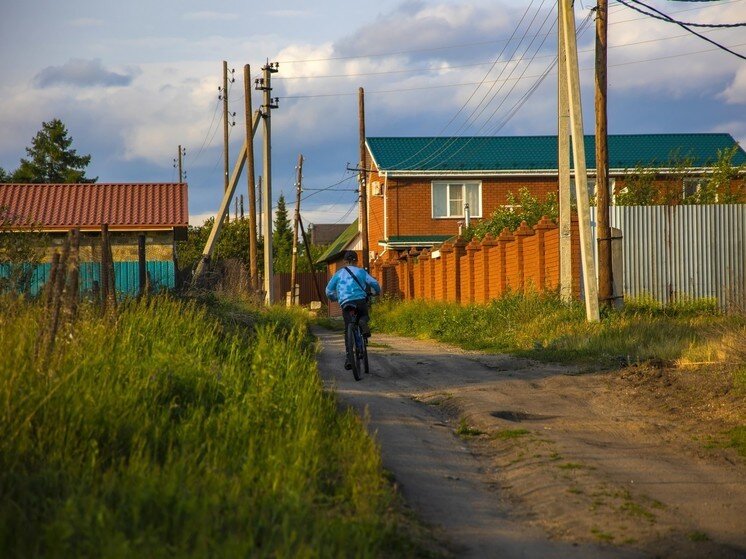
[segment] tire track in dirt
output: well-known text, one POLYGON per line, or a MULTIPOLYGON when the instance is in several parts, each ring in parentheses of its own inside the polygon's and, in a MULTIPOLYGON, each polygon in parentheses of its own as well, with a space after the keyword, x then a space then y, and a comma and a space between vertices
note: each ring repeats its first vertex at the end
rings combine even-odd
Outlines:
POLYGON ((729 467, 700 460, 665 442, 668 425, 641 409, 623 405, 603 374, 579 375, 577 369, 542 364, 509 356, 469 352, 440 344, 376 334, 371 349, 371 375, 357 383, 343 367, 343 341, 340 333, 319 329, 314 331, 320 340, 319 369, 327 386, 337 391, 342 402, 368 415, 370 432, 375 433, 381 447, 385 467, 393 473, 406 500, 425 521, 442 529, 458 557, 574 557, 700 556, 746 557, 746 480, 742 463, 729 467))

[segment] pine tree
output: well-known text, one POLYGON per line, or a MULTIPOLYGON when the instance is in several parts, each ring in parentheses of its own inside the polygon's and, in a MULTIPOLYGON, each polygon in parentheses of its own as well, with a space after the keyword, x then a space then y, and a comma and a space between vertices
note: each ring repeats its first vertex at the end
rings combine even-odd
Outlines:
POLYGON ((273 240, 274 268, 275 272, 289 272, 290 270, 292 247, 292 231, 289 220, 284 195, 280 195, 275 216, 273 231, 273 240))
POLYGON ((26 148, 29 159, 20 159, 20 166, 12 175, 12 182, 41 183, 89 183, 96 182, 97 178, 86 178, 85 171, 91 160, 91 155, 77 155, 76 149, 70 149, 73 141, 68 135, 67 129, 60 119, 54 119, 50 121, 42 123, 42 128, 36 135, 32 141, 32 146, 26 148))

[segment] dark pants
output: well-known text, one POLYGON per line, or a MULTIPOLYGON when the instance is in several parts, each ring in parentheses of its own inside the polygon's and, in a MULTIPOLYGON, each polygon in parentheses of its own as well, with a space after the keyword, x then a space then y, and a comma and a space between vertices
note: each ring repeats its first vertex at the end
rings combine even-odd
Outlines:
MULTIPOLYGON (((359 300, 355 300, 345 303, 343 310, 343 315, 345 327, 345 333, 347 332, 347 326, 352 320, 352 313, 347 309, 354 306, 356 310, 360 327, 363 334, 369 334, 370 330, 368 324, 369 321, 368 306, 367 302, 364 298, 359 300)), ((347 344, 347 338, 345 334, 345 343, 347 344)), ((347 351, 349 348, 345 347, 347 351)))

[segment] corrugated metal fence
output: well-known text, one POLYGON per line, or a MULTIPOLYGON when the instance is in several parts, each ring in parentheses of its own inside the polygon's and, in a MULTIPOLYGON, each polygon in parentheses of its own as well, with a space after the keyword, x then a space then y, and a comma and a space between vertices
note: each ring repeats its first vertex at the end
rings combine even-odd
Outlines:
MULTIPOLYGON (((300 304, 306 305, 313 301, 319 300, 314 283, 313 273, 309 272, 298 272, 296 282, 299 286, 299 292, 300 304)), ((290 291, 290 287, 291 273, 278 273, 273 276, 274 286, 274 302, 281 303, 285 303, 286 299, 286 293, 290 291)), ((327 271, 320 271, 315 273, 318 284, 323 296, 327 281, 327 271)), ((321 302, 326 303, 325 296, 321 302)))
MULTIPOLYGON (((123 295, 137 295, 139 288, 139 273, 138 262, 123 261, 114 263, 115 281, 117 292, 123 295)), ((151 289, 155 292, 176 287, 174 261, 146 261, 146 270, 150 277, 151 289)), ((81 293, 93 291, 94 282, 100 282, 100 262, 81 262, 79 284, 81 293)), ((38 295, 43 289, 48 279, 51 269, 51 264, 43 263, 35 266, 30 271, 29 291, 32 296, 38 295)), ((0 278, 7 277, 11 274, 10 264, 0 264, 0 278)), ((26 268, 32 266, 27 264, 26 268)))
MULTIPOLYGON (((684 298, 715 297, 723 308, 734 306, 746 309, 746 204, 726 205, 634 206, 611 206, 610 211, 610 225, 622 230, 624 253, 624 294, 633 296, 647 294, 664 303, 684 298)), ((595 208, 591 208, 592 234, 595 239, 595 208)))

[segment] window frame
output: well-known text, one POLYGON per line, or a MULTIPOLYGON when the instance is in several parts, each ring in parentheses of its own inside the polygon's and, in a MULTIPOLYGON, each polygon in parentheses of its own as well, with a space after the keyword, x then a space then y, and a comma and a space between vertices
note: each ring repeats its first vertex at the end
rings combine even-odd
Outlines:
POLYGON ((433 180, 431 183, 431 219, 462 219, 466 217, 463 211, 458 215, 454 215, 450 214, 451 186, 461 186, 461 198, 466 204, 467 196, 466 189, 468 185, 476 185, 478 189, 478 193, 479 213, 476 213, 470 206, 470 218, 482 218, 483 210, 483 199, 482 192, 483 182, 480 180, 463 180, 459 181, 439 180, 433 180), (445 192, 446 196, 444 206, 446 211, 446 215, 435 215, 435 195, 436 185, 441 186, 445 184, 446 188, 445 192))

